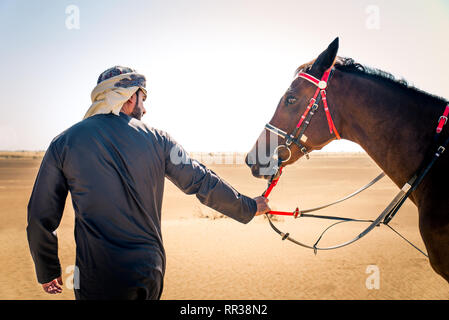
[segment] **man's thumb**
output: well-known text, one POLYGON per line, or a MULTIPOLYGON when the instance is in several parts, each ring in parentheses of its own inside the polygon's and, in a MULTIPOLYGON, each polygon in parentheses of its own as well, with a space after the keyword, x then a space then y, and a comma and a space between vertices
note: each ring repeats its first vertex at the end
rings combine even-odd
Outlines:
POLYGON ((57 278, 58 283, 61 285, 63 285, 62 277, 61 276, 57 278))

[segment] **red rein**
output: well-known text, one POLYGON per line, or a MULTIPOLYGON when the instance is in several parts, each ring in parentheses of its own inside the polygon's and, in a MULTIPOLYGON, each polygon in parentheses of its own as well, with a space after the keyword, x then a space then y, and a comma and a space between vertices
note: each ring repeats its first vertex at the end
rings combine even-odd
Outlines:
MULTIPOLYGON (((282 171, 283 167, 280 167, 279 170, 279 174, 278 178, 272 181, 263 195, 267 199, 269 195, 273 189, 276 185, 279 180, 282 173, 282 171)), ((299 212, 299 208, 295 208, 297 209, 293 212, 276 211, 272 211, 268 212, 269 214, 276 215, 295 216, 295 218, 298 216, 299 212)))

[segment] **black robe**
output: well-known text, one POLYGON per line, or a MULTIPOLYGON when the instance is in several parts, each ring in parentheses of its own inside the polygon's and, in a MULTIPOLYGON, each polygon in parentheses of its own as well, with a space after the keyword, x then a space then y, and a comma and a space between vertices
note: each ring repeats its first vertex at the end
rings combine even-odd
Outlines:
POLYGON ((98 297, 111 296, 111 292, 128 288, 142 286, 157 272, 163 276, 165 271, 165 254, 161 232, 161 211, 165 176, 187 194, 195 194, 200 202, 242 223, 247 223, 254 217, 257 207, 254 200, 239 193, 216 174, 188 156, 181 146, 165 132, 149 127, 140 121, 120 112, 119 116, 112 114, 99 114, 86 119, 69 128, 53 139, 43 158, 28 205, 28 217, 27 236, 39 283, 46 283, 62 275, 58 255, 58 244, 56 232, 61 219, 67 195, 70 190, 75 216, 76 269, 79 279, 76 284, 87 296, 98 297))

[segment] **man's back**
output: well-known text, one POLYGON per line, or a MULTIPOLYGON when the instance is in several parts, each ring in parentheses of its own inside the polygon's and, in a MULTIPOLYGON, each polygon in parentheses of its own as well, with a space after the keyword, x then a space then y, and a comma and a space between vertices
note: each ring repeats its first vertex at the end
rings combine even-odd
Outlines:
MULTIPOLYGON (((55 138, 48 151, 49 160, 55 161, 55 167, 59 167, 71 194, 75 215, 75 237, 77 244, 77 259, 76 264, 79 270, 80 284, 87 282, 107 282, 113 278, 124 279, 134 282, 139 280, 119 276, 123 273, 127 273, 132 269, 145 278, 156 269, 163 274, 165 263, 160 226, 160 216, 164 184, 165 164, 164 136, 157 131, 149 128, 139 121, 121 113, 120 116, 100 114, 89 118, 71 127, 55 138)), ((40 188, 39 192, 33 192, 37 201, 30 200, 30 204, 42 208, 39 198, 39 193, 53 191, 40 188)), ((53 185, 49 183, 47 187, 53 189, 53 185)))
POLYGON ((56 149, 60 152, 61 162, 75 208, 77 222, 81 225, 95 225, 95 229, 88 230, 99 239, 105 239, 112 244, 116 242, 120 247, 132 247, 136 244, 153 244, 162 248, 162 242, 160 234, 160 215, 165 172, 165 162, 164 137, 158 131, 148 128, 141 122, 121 113, 119 117, 112 115, 97 115, 77 124, 55 139, 56 149))

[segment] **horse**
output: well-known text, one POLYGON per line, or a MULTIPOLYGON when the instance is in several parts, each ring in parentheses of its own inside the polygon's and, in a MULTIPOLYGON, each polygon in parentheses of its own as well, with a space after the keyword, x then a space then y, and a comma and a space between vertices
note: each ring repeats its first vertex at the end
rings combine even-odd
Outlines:
MULTIPOLYGON (((357 143, 399 188, 406 184, 432 152, 434 145, 435 128, 447 122, 447 112, 442 116, 448 103, 445 99, 428 93, 407 84, 406 80, 398 80, 389 73, 360 64, 352 59, 338 56, 339 38, 336 38, 317 58, 296 68, 296 77, 280 100, 274 114, 245 159, 254 177, 269 179, 277 172, 276 164, 286 167, 314 150, 319 150, 336 139, 344 139, 357 143), (298 137, 297 126, 301 116, 306 130, 300 133, 301 141, 293 139, 298 137), (304 117, 313 104, 314 118, 304 117), (270 161, 261 161, 261 155, 265 153, 270 161), (316 94, 322 86, 324 95, 316 94), (318 97, 324 102, 318 106, 318 97), (315 96, 315 101, 309 98, 315 96)), ((420 234, 427 250, 430 263, 434 271, 449 282, 449 169, 449 155, 442 152, 438 159, 409 197, 418 209, 420 234)), ((449 138, 449 125, 441 133, 441 138, 449 138)))

